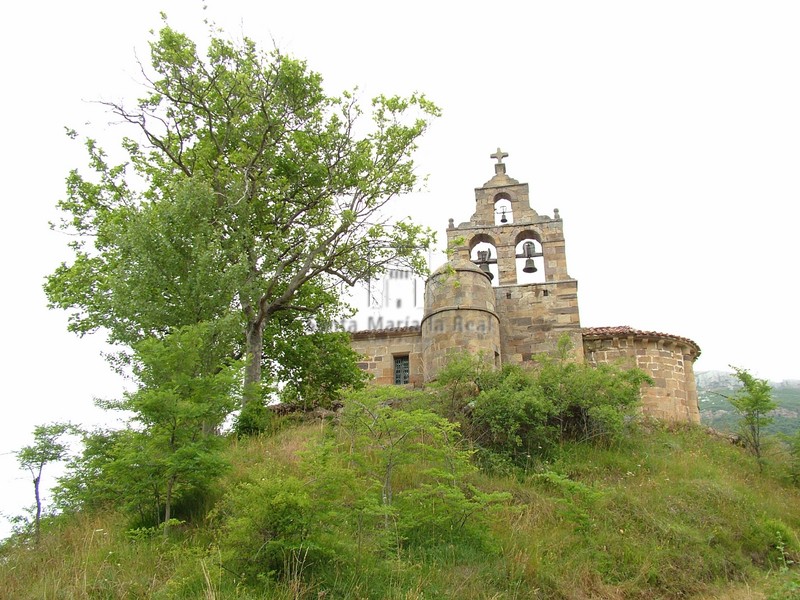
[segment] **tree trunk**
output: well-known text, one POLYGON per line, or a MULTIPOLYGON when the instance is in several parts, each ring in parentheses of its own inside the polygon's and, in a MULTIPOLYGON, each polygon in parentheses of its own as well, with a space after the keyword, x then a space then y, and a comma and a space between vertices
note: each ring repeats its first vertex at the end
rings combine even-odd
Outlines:
POLYGON ((168 538, 168 532, 171 516, 171 503, 173 490, 176 478, 173 476, 168 479, 165 497, 165 506, 164 523, 163 534, 164 538, 168 538))
POLYGON ((246 360, 244 380, 243 405, 242 408, 251 400, 260 401, 259 383, 261 383, 262 375, 263 331, 263 322, 251 322, 247 324, 246 339, 246 360))
POLYGON ((35 491, 36 510, 35 519, 35 542, 37 546, 40 541, 40 526, 41 510, 40 487, 40 476, 38 477, 34 477, 33 480, 35 491))

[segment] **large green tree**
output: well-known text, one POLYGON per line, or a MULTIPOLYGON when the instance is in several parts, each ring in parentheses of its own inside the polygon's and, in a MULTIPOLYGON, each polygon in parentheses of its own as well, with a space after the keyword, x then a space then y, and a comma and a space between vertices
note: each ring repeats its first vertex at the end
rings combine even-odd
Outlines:
POLYGON ((352 285, 399 261, 424 269, 421 251, 434 241, 431 232, 405 220, 390 221, 383 210, 391 199, 413 190, 417 180, 412 159, 417 142, 439 110, 422 96, 375 98, 366 110, 353 92, 331 97, 323 90, 321 76, 308 70, 305 63, 275 51, 264 53, 248 38, 237 44, 212 34, 203 57, 192 40, 165 24, 151 42, 151 68, 142 67, 147 93, 134 104, 107 102, 106 106, 139 134, 123 140, 126 161, 114 166, 94 140, 88 139, 90 176, 76 169, 69 174, 66 197, 58 205, 66 214, 60 226, 76 236, 71 243, 75 258, 49 276, 45 287, 51 306, 70 310, 70 329, 81 334, 99 329, 108 330, 110 341, 129 346, 150 335, 163 336, 174 327, 218 319, 235 312, 239 319, 239 337, 231 342, 231 351, 245 356, 245 398, 255 397, 264 366, 265 342, 273 331, 304 330, 331 321, 339 310, 340 285, 352 285))

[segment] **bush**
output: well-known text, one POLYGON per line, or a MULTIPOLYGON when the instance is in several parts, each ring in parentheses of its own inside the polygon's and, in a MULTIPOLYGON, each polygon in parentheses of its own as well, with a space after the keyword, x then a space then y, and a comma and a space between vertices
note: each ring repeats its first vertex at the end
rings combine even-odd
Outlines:
POLYGON ((558 433, 550 423, 554 413, 554 406, 544 395, 533 373, 524 371, 520 367, 505 368, 496 386, 478 394, 471 416, 473 441, 481 445, 507 455, 517 464, 521 464, 529 456, 546 454, 550 447, 557 439, 558 433))
POLYGON ((363 479, 380 492, 380 503, 385 512, 384 526, 388 532, 397 531, 397 544, 437 543, 480 539, 485 531, 484 518, 490 506, 508 499, 507 493, 485 494, 469 485, 468 476, 476 470, 471 461, 472 452, 463 448, 457 425, 429 410, 421 407, 421 394, 392 389, 387 392, 370 391, 353 394, 346 400, 343 425, 348 435, 351 462, 363 479), (403 401, 388 402, 386 394, 398 393, 409 409, 403 409, 403 401))
POLYGON ((757 565, 773 568, 785 568, 797 561, 799 548, 795 533, 787 525, 778 519, 763 518, 754 521, 746 531, 742 541, 743 549, 757 565))
POLYGON ((220 541, 221 556, 224 567, 247 581, 254 582, 265 577, 276 578, 289 574, 296 574, 312 569, 329 560, 333 549, 321 547, 314 538, 315 507, 308 487, 295 477, 264 477, 259 481, 243 483, 226 496, 222 504, 221 512, 225 518, 220 541))
MULTIPOLYGON (((498 372, 488 372, 481 361, 464 357, 455 358, 442 373, 439 390, 440 406, 446 416, 457 415, 462 422, 465 434, 480 447, 505 456, 519 467, 528 468, 533 460, 547 459, 557 446, 567 441, 586 442, 599 446, 609 446, 617 443, 624 437, 627 426, 634 422, 633 416, 639 401, 641 386, 652 381, 643 371, 604 365, 596 367, 567 360, 569 348, 562 343, 559 357, 540 356, 531 368, 507 366, 498 372)), ((495 463, 484 455, 480 461, 486 464, 495 463)))
POLYGON ((445 482, 427 483, 400 492, 397 496, 398 529, 404 541, 413 545, 427 547, 434 547, 441 544, 460 544, 482 548, 488 545, 487 518, 490 510, 509 500, 511 496, 507 492, 484 493, 471 486, 460 486, 445 482))
POLYGON ((258 400, 254 397, 249 400, 241 409, 234 422, 233 431, 237 437, 247 437, 257 435, 268 430, 271 418, 269 411, 263 401, 258 400))

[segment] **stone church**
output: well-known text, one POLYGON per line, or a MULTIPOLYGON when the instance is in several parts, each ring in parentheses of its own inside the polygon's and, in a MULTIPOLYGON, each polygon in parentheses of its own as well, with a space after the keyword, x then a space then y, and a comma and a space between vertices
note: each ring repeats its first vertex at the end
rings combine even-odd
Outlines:
POLYGON ((654 379, 654 386, 642 388, 643 414, 670 421, 700 422, 693 364, 701 352, 695 341, 679 336, 624 327, 580 327, 577 281, 568 274, 562 218, 556 208, 551 216, 540 214, 530 206, 528 185, 507 176, 504 160, 509 154, 498 151, 490 156, 496 160, 494 177, 475 190, 475 210, 470 219, 457 225, 450 219, 446 235, 451 260, 431 274, 425 285, 424 312, 420 326, 353 332, 352 347, 364 357, 360 366, 374 376, 375 383, 420 386, 435 379, 451 353, 466 350, 496 364, 528 364, 537 354, 553 352, 564 335, 571 340, 575 360, 596 364, 611 363, 640 367, 654 379))

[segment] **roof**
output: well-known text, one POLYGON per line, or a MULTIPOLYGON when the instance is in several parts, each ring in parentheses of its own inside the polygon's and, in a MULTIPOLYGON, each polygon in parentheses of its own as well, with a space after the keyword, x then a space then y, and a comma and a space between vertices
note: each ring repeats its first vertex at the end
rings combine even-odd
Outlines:
POLYGON ((480 269, 478 265, 469 260, 461 258, 453 258, 442 265, 433 272, 430 276, 430 278, 443 274, 449 274, 453 272, 462 271, 476 272, 486 276, 486 273, 480 269))
POLYGON ((584 338, 593 339, 604 339, 622 337, 631 337, 641 339, 645 338, 652 339, 657 338, 671 340, 690 345, 696 349, 698 357, 701 351, 697 343, 688 338, 671 334, 660 332, 639 330, 628 326, 607 326, 603 327, 586 327, 582 328, 582 333, 584 338))
POLYGON ((403 335, 419 334, 421 331, 421 327, 417 325, 415 326, 400 327, 380 329, 370 329, 351 332, 351 339, 367 339, 377 337, 402 336, 403 335))
MULTIPOLYGON (((603 327, 583 327, 581 332, 584 339, 607 339, 623 337, 631 337, 641 339, 659 339, 670 340, 689 345, 696 349, 698 357, 701 351, 697 343, 688 338, 667 333, 634 329, 629 326, 605 326, 603 327)), ((421 326, 409 326, 374 330, 364 330, 351 332, 351 339, 365 339, 385 337, 397 337, 407 335, 418 335, 421 331, 421 326)))

